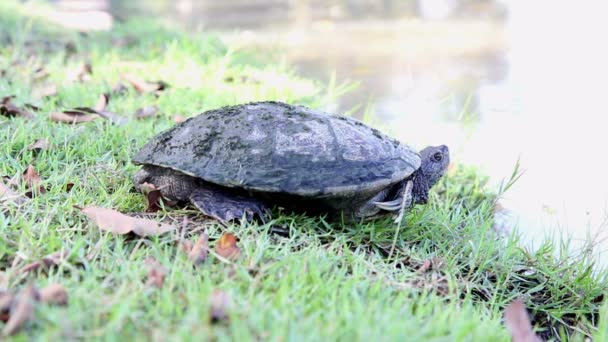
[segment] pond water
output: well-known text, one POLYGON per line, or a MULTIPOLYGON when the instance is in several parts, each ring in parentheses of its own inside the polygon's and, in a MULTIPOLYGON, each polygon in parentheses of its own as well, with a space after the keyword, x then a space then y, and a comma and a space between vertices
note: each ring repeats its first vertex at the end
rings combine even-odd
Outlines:
POLYGON ((606 4, 585 2, 578 4, 547 1, 458 1, 454 0, 396 1, 347 0, 341 1, 295 0, 267 0, 261 1, 227 0, 220 2, 200 0, 150 1, 88 0, 123 16, 138 13, 152 13, 194 29, 217 30, 231 45, 280 50, 280 57, 295 66, 301 75, 328 81, 334 76, 339 81, 348 80, 358 82, 359 86, 325 109, 336 112, 352 111, 360 117, 367 108, 373 122, 416 147, 432 144, 449 144, 456 161, 477 166, 490 176, 494 185, 510 175, 518 159, 525 173, 501 201, 509 220, 504 222, 508 229, 518 228, 531 248, 537 246, 546 238, 566 238, 578 249, 588 237, 594 237, 598 254, 608 248, 608 171, 606 125, 608 114, 605 103, 608 51, 602 48, 603 34, 608 31, 608 22, 602 18, 606 4))

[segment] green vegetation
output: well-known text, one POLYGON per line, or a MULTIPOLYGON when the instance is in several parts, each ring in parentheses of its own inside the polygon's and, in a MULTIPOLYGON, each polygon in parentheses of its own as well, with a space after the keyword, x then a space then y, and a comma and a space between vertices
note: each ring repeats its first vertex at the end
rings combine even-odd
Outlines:
MULTIPOLYGON (((67 306, 38 306, 34 319, 16 336, 15 340, 105 339, 110 340, 163 340, 174 336, 184 340, 216 339, 221 340, 308 340, 509 341, 509 334, 502 324, 502 310, 512 299, 523 297, 541 336, 577 340, 593 335, 600 341, 608 339, 608 307, 602 306, 607 274, 593 271, 588 255, 568 256, 565 246, 556 247, 546 244, 533 254, 521 248, 516 236, 500 237, 493 231, 491 219, 496 196, 486 191, 484 178, 471 169, 457 164, 434 190, 429 204, 410 211, 399 231, 390 218, 357 225, 329 225, 321 219, 273 213, 277 219, 264 225, 235 225, 225 228, 205 219, 192 208, 164 210, 146 217, 175 224, 177 231, 154 237, 121 236, 99 231, 75 206, 100 206, 131 214, 146 210, 145 197, 134 191, 130 178, 137 169, 129 159, 151 136, 173 125, 176 114, 185 117, 219 106, 255 100, 272 99, 317 107, 339 91, 298 77, 287 67, 264 63, 251 52, 232 51, 216 38, 203 34, 189 35, 160 27, 148 20, 120 24, 111 32, 82 35, 57 29, 40 18, 27 17, 11 0, 0 3, 0 96, 15 95, 14 104, 21 107, 28 103, 39 106, 34 118, 0 116, 0 176, 20 175, 33 164, 46 191, 21 206, 0 202, 0 290, 19 290, 29 283, 41 287, 51 283, 63 284, 70 298, 67 306), (150 93, 139 94, 131 88, 111 97, 107 110, 129 119, 124 125, 101 119, 76 125, 50 121, 49 113, 84 106, 93 107, 101 93, 109 92, 125 73, 152 81, 161 80, 171 85, 158 96, 150 93), (181 239, 195 240, 203 230, 209 234, 212 246, 226 230, 237 235, 242 256, 232 263, 212 255, 196 268, 177 244, 181 239), (221 288, 232 298, 228 320, 210 323, 210 293, 221 288), (63 249, 69 252, 65 260, 54 266, 23 274, 22 266, 63 249), (168 270, 161 289, 147 285, 147 257, 153 257, 168 270), (132 114, 139 108, 156 104, 161 115, 136 121, 132 114), (94 71, 81 82, 72 80, 74 71, 86 61, 94 71), (40 138, 48 139, 50 147, 37 153, 26 147, 40 138), (35 92, 50 84, 57 85, 57 93, 39 100, 35 92), (46 69, 48 77, 35 80, 46 69)), ((28 185, 20 182, 15 190, 25 194, 28 185)))

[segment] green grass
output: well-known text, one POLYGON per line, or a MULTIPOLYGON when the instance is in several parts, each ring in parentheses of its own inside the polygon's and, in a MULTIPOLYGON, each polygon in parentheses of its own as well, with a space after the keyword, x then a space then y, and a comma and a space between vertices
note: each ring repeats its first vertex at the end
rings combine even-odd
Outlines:
POLYGON ((595 271, 588 255, 568 256, 565 246, 544 245, 534 254, 522 248, 517 236, 499 237, 492 229, 491 218, 496 196, 487 191, 484 178, 472 169, 457 164, 434 190, 429 205, 412 209, 396 236, 395 224, 388 219, 356 225, 327 224, 321 219, 275 213, 275 220, 265 225, 234 225, 226 228, 216 225, 189 208, 164 211, 153 218, 173 221, 180 229, 165 235, 145 239, 100 233, 74 206, 96 205, 133 213, 146 210, 143 196, 135 192, 129 178, 137 170, 130 158, 151 136, 173 125, 173 115, 189 116, 220 106, 250 101, 272 99, 318 107, 340 90, 297 77, 288 67, 262 62, 250 51, 233 51, 214 36, 184 34, 145 21, 121 23, 113 32, 81 35, 56 29, 39 18, 29 18, 12 0, 0 4, 0 70, 7 70, 0 80, 0 95, 17 95, 16 103, 34 103, 42 107, 34 120, 0 117, 0 176, 14 176, 34 164, 48 190, 25 206, 0 213, 0 287, 17 290, 28 284, 62 283, 68 290, 70 301, 67 307, 39 306, 35 319, 14 340, 102 339, 107 340, 165 340, 172 336, 185 340, 317 340, 508 341, 510 336, 501 323, 502 310, 512 299, 523 296, 543 337, 582 339, 585 334, 599 341, 608 339, 607 305, 602 306, 607 273, 595 271), (120 126, 101 120, 79 125, 52 123, 47 113, 77 106, 91 106, 127 72, 152 80, 162 79, 172 86, 158 98, 131 92, 111 99, 109 109, 128 118, 143 105, 157 105, 163 115, 150 120, 131 120, 120 126), (207 231, 213 243, 225 230, 237 234, 243 257, 232 264, 213 257, 196 269, 176 245, 181 238, 193 238, 202 231, 207 231), (216 324, 209 323, 209 294, 215 289, 224 289, 233 297, 229 321, 216 324), (47 270, 20 277, 21 266, 64 248, 71 251, 66 262, 47 270), (49 81, 59 85, 58 95, 37 101, 31 91, 39 85, 31 80, 32 72, 43 64, 50 72, 49 81), (146 258, 152 256, 169 270, 162 289, 146 287, 146 258), (81 83, 69 82, 65 76, 82 61, 90 61, 94 71, 91 82, 81 83), (25 148, 38 138, 48 138, 53 147, 38 154, 25 148), (433 267, 425 273, 416 272, 426 260, 433 260, 433 267), (277 225, 289 230, 288 238, 271 232, 277 225), (113 46, 118 39, 133 41, 129 46, 113 46), (76 53, 66 53, 66 43, 76 47, 76 53), (69 194, 64 190, 68 182, 75 185, 69 194))

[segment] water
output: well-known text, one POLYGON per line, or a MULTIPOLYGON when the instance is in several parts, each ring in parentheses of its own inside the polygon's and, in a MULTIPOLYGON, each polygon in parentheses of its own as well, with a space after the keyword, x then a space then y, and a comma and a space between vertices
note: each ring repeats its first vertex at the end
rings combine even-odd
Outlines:
POLYGON ((95 1, 123 15, 137 10, 164 14, 165 19, 186 23, 187 27, 218 31, 230 45, 281 50, 280 58, 294 65, 301 75, 328 81, 334 75, 340 80, 358 81, 360 86, 334 103, 327 104, 327 110, 338 112, 354 110, 354 115, 362 115, 366 106, 372 109, 372 120, 395 136, 419 148, 431 144, 448 144, 458 162, 476 165, 490 176, 494 185, 510 175, 518 158, 525 173, 501 202, 512 218, 506 224, 509 229, 518 228, 532 249, 546 238, 565 237, 577 249, 588 236, 596 238, 598 254, 608 247, 608 172, 606 126, 608 111, 605 106, 608 52, 602 48, 603 33, 608 32, 608 24, 602 17, 606 5, 585 1, 575 4, 538 0, 533 3, 515 0, 509 2, 432 0, 424 1, 293 1, 269 0, 254 2, 227 0, 222 2, 181 0, 174 3, 159 1, 95 1))

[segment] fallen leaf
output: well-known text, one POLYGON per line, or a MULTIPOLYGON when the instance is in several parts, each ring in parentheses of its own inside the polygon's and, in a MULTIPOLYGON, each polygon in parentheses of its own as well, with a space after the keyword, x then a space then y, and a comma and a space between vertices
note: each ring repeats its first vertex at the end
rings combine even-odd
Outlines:
POLYGON ((67 193, 71 192, 72 189, 74 185, 75 184, 70 182, 65 185, 65 192, 67 193))
POLYGON ((190 253, 192 249, 194 244, 189 240, 183 240, 179 241, 179 246, 182 251, 187 254, 189 254, 190 253))
POLYGON ((96 104, 93 109, 98 112, 105 111, 109 102, 110 98, 110 94, 108 93, 105 93, 101 94, 96 104))
POLYGON ((37 99, 42 99, 48 97, 54 96, 58 93, 58 89, 57 85, 50 83, 33 88, 35 89, 32 92, 32 96, 37 99))
POLYGON ((121 37, 113 38, 112 40, 112 44, 113 46, 123 48, 121 47, 131 46, 137 43, 138 39, 132 36, 127 36, 125 37, 121 37))
POLYGON ((27 146, 27 149, 32 151, 39 152, 43 150, 47 150, 50 146, 50 143, 48 139, 40 138, 42 139, 38 139, 34 142, 27 146))
POLYGON ((11 202, 15 204, 20 205, 28 201, 28 198, 24 196, 18 194, 14 192, 6 185, 2 182, 0 180, 0 205, 3 203, 11 202))
POLYGON ((153 82, 149 82, 144 80, 137 76, 130 74, 125 74, 121 76, 125 81, 129 82, 134 89, 140 94, 145 93, 154 93, 158 95, 161 91, 165 90, 168 86, 168 84, 162 81, 153 82))
POLYGON ((0 103, 0 115, 11 118, 12 117, 22 117, 30 119, 34 118, 35 116, 34 114, 17 106, 12 103, 14 96, 11 95, 3 97, 0 103))
POLYGON ((48 77, 50 74, 46 68, 42 66, 34 70, 34 73, 32 74, 32 78, 34 81, 38 81, 48 77))
POLYGON ((184 117, 179 115, 175 115, 173 118, 173 121, 176 123, 180 123, 186 121, 187 118, 184 117))
POLYGON ((67 78, 67 79, 71 81, 86 82, 91 80, 92 79, 91 75, 93 74, 93 69, 91 64, 87 62, 88 63, 83 63, 78 66, 78 68, 74 69, 70 72, 68 73, 67 78))
POLYGON ((46 189, 40 185, 40 176, 32 165, 28 165, 27 169, 23 174, 23 181, 26 183, 28 190, 25 195, 30 198, 33 198, 35 195, 45 193, 46 189))
POLYGON ((161 209, 160 202, 162 198, 162 195, 160 190, 156 189, 155 190, 149 191, 146 195, 147 202, 147 206, 146 211, 149 212, 155 212, 160 210, 161 209))
POLYGON ((9 96, 4 96, 0 101, 0 105, 4 105, 9 103, 17 96, 13 95, 7 95, 9 96))
POLYGON ((156 106, 147 106, 141 108, 136 111, 135 116, 138 119, 142 119, 152 117, 156 115, 160 109, 156 106))
POLYGON ((208 236, 206 233, 202 233, 196 243, 192 247, 188 253, 188 258, 192 261, 194 265, 198 265, 202 263, 207 259, 209 248, 208 236))
POLYGON ((228 311, 231 304, 231 299, 230 295, 226 292, 219 289, 215 289, 211 294, 209 299, 210 307, 210 319, 212 323, 217 323, 228 318, 228 311))
POLYGON ((98 207, 87 207, 82 209, 82 212, 102 230, 117 234, 122 235, 132 232, 137 235, 142 237, 162 234, 167 232, 173 230, 173 226, 163 223, 157 222, 152 220, 132 217, 123 214, 117 211, 110 209, 98 207))
POLYGON ((127 120, 126 118, 120 117, 116 114, 111 112, 105 111, 98 111, 92 108, 86 107, 77 107, 69 111, 72 112, 80 112, 89 114, 93 114, 97 115, 114 123, 120 124, 124 124, 127 120))
POLYGON ((148 257, 145 262, 148 266, 148 278, 146 284, 148 286, 153 286, 157 288, 162 288, 164 281, 165 276, 168 272, 166 268, 153 258, 148 257))
POLYGON ((512 342, 542 342, 542 340, 535 334, 523 301, 520 299, 516 299, 508 305, 504 312, 504 320, 506 325, 512 336, 512 342))
POLYGON ((119 82, 112 88, 111 93, 117 95, 123 95, 127 93, 128 92, 128 88, 121 82, 119 82))
POLYGON ((98 115, 91 114, 78 111, 66 111, 62 112, 54 112, 50 113, 50 118, 52 121, 64 123, 75 124, 89 122, 98 118, 98 115))
POLYGON ((147 202, 147 212, 155 212, 161 210, 163 204, 169 207, 177 206, 177 201, 172 201, 167 199, 163 197, 161 192, 161 188, 158 188, 153 184, 145 182, 139 186, 141 192, 146 196, 147 202))
POLYGON ((58 284, 51 284, 39 290, 40 302, 53 305, 59 305, 63 306, 68 304, 68 294, 66 290, 62 285, 58 284))
POLYGON ((426 273, 430 268, 431 270, 432 264, 431 260, 426 259, 423 263, 418 269, 416 272, 422 274, 422 273, 426 273))
POLYGON ((14 299, 14 295, 8 292, 1 292, 0 295, 0 321, 4 322, 5 323, 9 320, 10 314, 10 309, 13 303, 14 299))
POLYGON ((224 233, 221 237, 216 244, 216 253, 222 257, 231 260, 235 260, 239 258, 242 253, 237 245, 237 240, 235 236, 231 233, 224 233))
POLYGON ((36 301, 39 299, 39 294, 35 287, 30 285, 20 291, 18 295, 14 299, 9 314, 9 318, 4 327, 3 332, 3 336, 10 336, 16 333, 29 321, 33 319, 35 306, 36 301))
POLYGON ((29 272, 36 271, 42 267, 48 268, 52 266, 56 266, 60 264, 65 260, 69 254, 69 250, 63 249, 53 253, 46 256, 40 260, 28 264, 21 269, 21 273, 25 273, 29 272))

